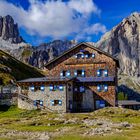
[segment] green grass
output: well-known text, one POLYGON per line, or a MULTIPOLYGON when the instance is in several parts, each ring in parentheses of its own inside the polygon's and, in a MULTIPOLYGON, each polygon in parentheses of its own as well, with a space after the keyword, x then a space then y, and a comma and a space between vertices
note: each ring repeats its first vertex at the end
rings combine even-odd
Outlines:
POLYGON ((91 136, 93 137, 85 136, 79 136, 66 135, 64 136, 59 137, 53 139, 55 140, 133 140, 131 139, 130 139, 126 136, 116 136, 118 135, 114 136, 91 136))
POLYGON ((42 77, 44 76, 42 71, 38 70, 38 69, 33 67, 18 60, 13 57, 7 53, 3 52, 5 51, 0 50, 0 66, 9 68, 10 70, 10 72, 6 72, 1 69, 0 70, 0 77, 3 81, 4 86, 5 85, 9 83, 11 79, 21 80, 23 79, 35 77, 42 77))
MULTIPOLYGON (((139 140, 140 134, 140 112, 127 109, 115 108, 106 108, 90 113, 69 113, 65 114, 51 113, 45 111, 35 110, 30 111, 18 109, 15 105, 11 107, 4 111, 0 111, 0 125, 3 129, 0 130, 0 134, 12 130, 34 132, 42 132, 46 131, 50 133, 54 133, 60 130, 66 129, 66 132, 52 136, 52 140, 104 140, 139 140), (113 121, 114 122, 122 122, 126 121, 134 124, 132 129, 121 128, 124 130, 121 133, 117 134, 102 136, 91 136, 87 135, 85 136, 82 134, 88 130, 95 127, 100 127, 98 126, 91 126, 85 127, 85 126, 82 122, 82 120, 87 119, 96 119, 94 118, 108 119, 113 121), (68 120, 73 119, 75 118, 77 119, 76 123, 69 123, 65 124, 63 119, 68 120), (57 118, 61 118, 57 120, 54 119, 57 118)), ((3 139, 9 140, 18 139, 26 139, 28 136, 23 137, 22 134, 20 138, 20 136, 15 137, 7 138, 3 137, 2 139, 0 136, 0 140, 3 139)))

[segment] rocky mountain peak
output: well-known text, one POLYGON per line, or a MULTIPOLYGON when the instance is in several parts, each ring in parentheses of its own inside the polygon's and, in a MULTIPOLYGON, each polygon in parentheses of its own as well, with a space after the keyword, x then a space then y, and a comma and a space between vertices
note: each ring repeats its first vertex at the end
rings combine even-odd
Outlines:
POLYGON ((20 35, 19 34, 18 26, 17 22, 15 25, 13 18, 9 15, 2 17, 1 15, 0 18, 0 36, 2 39, 7 41, 7 40, 11 42, 12 43, 19 43, 24 42, 24 41, 20 35))
POLYGON ((104 35, 103 36, 100 41, 96 43, 96 46, 105 51, 115 56, 119 59, 121 68, 119 72, 127 75, 136 76, 140 76, 140 14, 136 12, 134 12, 128 17, 124 19, 123 20, 121 23, 116 26, 110 31, 108 32, 104 35))

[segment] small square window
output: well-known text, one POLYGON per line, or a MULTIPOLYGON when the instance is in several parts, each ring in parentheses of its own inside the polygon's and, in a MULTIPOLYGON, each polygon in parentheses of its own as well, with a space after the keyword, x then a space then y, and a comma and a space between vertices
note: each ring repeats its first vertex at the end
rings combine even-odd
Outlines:
POLYGON ((53 106, 62 105, 62 101, 60 100, 51 100, 51 105, 53 106))

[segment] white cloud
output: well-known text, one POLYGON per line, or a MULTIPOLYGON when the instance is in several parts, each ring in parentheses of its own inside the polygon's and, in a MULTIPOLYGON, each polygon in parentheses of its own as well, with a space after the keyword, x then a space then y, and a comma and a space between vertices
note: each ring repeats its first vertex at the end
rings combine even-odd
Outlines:
POLYGON ((69 6, 77 11, 77 12, 82 13, 88 14, 92 12, 97 13, 95 14, 100 14, 101 10, 99 9, 98 8, 92 0, 72 0, 69 2, 69 6))
POLYGON ((0 0, 0 15, 4 16, 8 14, 12 16, 19 25, 20 27, 24 27, 29 34, 34 35, 38 35, 43 37, 48 36, 55 38, 65 37, 72 34, 78 34, 81 32, 81 28, 83 30, 82 33, 83 34, 90 32, 91 35, 91 32, 96 34, 99 32, 105 31, 105 27, 100 24, 96 24, 91 27, 88 27, 88 21, 91 14, 95 14, 99 15, 100 14, 100 10, 95 4, 92 0, 71 0, 67 2, 64 2, 60 0, 56 1, 49 1, 43 2, 36 0, 30 0, 30 5, 28 10, 26 10, 19 6, 17 6, 4 0, 0 0))
POLYGON ((100 33, 105 33, 107 31, 106 26, 100 23, 96 23, 94 24, 93 24, 89 26, 88 27, 83 29, 80 33, 77 34, 76 39, 77 40, 83 40, 83 39, 87 41, 91 41, 91 35, 94 35, 92 34, 97 35, 100 33))
POLYGON ((99 33, 105 33, 107 30, 104 24, 103 26, 101 23, 97 23, 92 25, 91 26, 84 29, 84 33, 89 34, 96 34, 97 35, 99 33))

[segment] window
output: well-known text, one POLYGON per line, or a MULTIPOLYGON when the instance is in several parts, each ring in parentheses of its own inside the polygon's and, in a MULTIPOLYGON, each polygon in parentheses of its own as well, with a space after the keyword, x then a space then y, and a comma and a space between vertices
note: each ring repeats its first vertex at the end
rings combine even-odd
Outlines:
POLYGON ((95 54, 90 55, 93 57, 91 58, 95 58, 95 54))
POLYGON ((100 92, 101 92, 102 88, 101 90, 101 85, 97 85, 97 91, 100 92))
POLYGON ((43 106, 43 102, 44 101, 40 100, 40 105, 43 106))
POLYGON ((69 77, 70 77, 70 71, 69 70, 66 72, 66 76, 69 77))
POLYGON ((44 91, 45 90, 45 86, 43 84, 40 88, 41 91, 44 91))
POLYGON ((97 91, 100 92, 102 91, 107 92, 108 90, 108 85, 107 84, 103 85, 99 85, 101 84, 97 85, 97 91))
POLYGON ((79 89, 80 93, 86 92, 85 91, 85 87, 84 86, 80 86, 79 89))
POLYGON ((90 58, 90 54, 85 54, 85 58, 90 58))
POLYGON ((104 108, 105 106, 105 101, 103 100, 96 100, 96 109, 104 108))
POLYGON ((107 92, 108 90, 108 85, 104 85, 104 92, 107 92))
POLYGON ((34 103, 34 106, 40 105, 43 106, 43 101, 41 100, 34 100, 33 105, 34 103))
POLYGON ((59 85, 59 90, 62 91, 64 90, 64 86, 63 85, 59 85))
POLYGON ((81 58, 84 58, 86 56, 83 54, 81 54, 81 58))
POLYGON ((51 100, 51 106, 54 106, 54 100, 51 100))
POLYGON ((97 76, 100 77, 101 75, 101 70, 99 70, 101 69, 97 70, 97 76))
POLYGON ((34 91, 35 89, 34 85, 33 87, 32 85, 30 88, 31 91, 34 91))
POLYGON ((64 90, 64 86, 62 85, 50 85, 50 91, 54 91, 58 90, 63 91, 64 90))
POLYGON ((40 86, 34 86, 34 91, 40 90, 40 86))
POLYGON ((51 100, 51 105, 54 106, 60 105, 61 106, 62 105, 62 101, 60 100, 51 100))
POLYGON ((66 75, 66 70, 65 72, 64 70, 60 72, 60 77, 65 77, 66 75))
POLYGON ((74 71, 74 76, 77 76, 77 70, 74 71))
POLYGON ((107 77, 108 75, 108 70, 104 70, 104 76, 107 77))
POLYGON ((53 91, 54 90, 54 86, 52 85, 50 85, 50 91, 53 91))
POLYGON ((80 76, 84 77, 85 75, 85 70, 77 70, 77 76, 82 77, 80 76))

